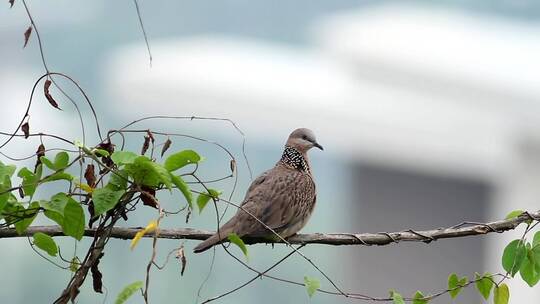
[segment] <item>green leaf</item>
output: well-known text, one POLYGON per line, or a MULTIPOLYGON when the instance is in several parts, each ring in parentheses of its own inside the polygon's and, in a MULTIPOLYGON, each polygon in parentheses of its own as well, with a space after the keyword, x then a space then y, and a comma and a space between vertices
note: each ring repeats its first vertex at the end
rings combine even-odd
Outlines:
POLYGON ((42 183, 49 182, 59 180, 64 180, 71 181, 75 178, 71 174, 61 171, 54 173, 51 175, 43 179, 42 183))
POLYGON ((508 287, 504 282, 497 287, 495 287, 494 296, 494 304, 508 304, 509 298, 510 296, 508 287))
POLYGON ((425 298, 421 291, 417 291, 414 296, 413 299, 412 304, 426 304, 430 301, 426 299, 425 298))
POLYGON ((23 234, 26 230, 29 227, 36 217, 39 211, 39 203, 36 201, 30 204, 25 210, 22 205, 16 206, 18 207, 16 213, 18 218, 19 217, 24 217, 24 219, 17 221, 14 225, 16 230, 18 234, 23 234))
POLYGON ((137 281, 135 282, 130 284, 125 287, 124 288, 118 295, 116 299, 115 304, 122 304, 136 292, 143 287, 143 282, 141 281, 137 281))
POLYGON ((125 169, 128 174, 133 177, 135 183, 145 185, 151 187, 157 187, 161 183, 165 184, 168 189, 172 189, 172 184, 170 175, 168 171, 162 166, 152 161, 148 158, 144 156, 138 156, 132 163, 125 166, 125 169))
POLYGON ((459 280, 457 274, 453 273, 448 277, 448 285, 449 293, 452 299, 456 298, 462 289, 462 287, 468 283, 468 279, 467 277, 463 277, 459 280))
POLYGON ((171 173, 171 180, 174 185, 180 190, 186 199, 187 202, 191 209, 192 207, 193 209, 193 197, 188 185, 186 183, 180 176, 176 176, 171 173))
POLYGON ((78 240, 81 240, 84 234, 85 222, 85 217, 84 212, 80 204, 72 198, 70 196, 69 198, 63 212, 63 223, 62 228, 65 235, 71 236, 78 240))
POLYGON ((201 213, 207 204, 210 199, 213 198, 217 199, 221 192, 213 189, 208 189, 209 192, 207 193, 201 193, 197 198, 197 204, 199 209, 199 213, 201 213))
POLYGON ((34 194, 41 176, 42 172, 42 167, 41 165, 37 167, 37 169, 36 173, 34 173, 27 168, 25 167, 21 169, 18 173, 18 177, 22 178, 23 180, 22 186, 25 194, 25 196, 31 196, 34 194))
POLYGON ((508 244, 504 250, 502 260, 502 265, 505 270, 513 277, 519 270, 524 259, 526 255, 526 250, 525 245, 522 240, 516 239, 508 244))
POLYGON ((184 150, 171 155, 165 160, 164 166, 167 170, 171 172, 179 169, 189 164, 195 164, 203 160, 198 153, 192 150, 184 150))
POLYGON ((392 299, 394 304, 405 304, 404 300, 401 294, 398 293, 393 290, 390 291, 390 296, 392 299))
POLYGON ((55 170, 55 166, 54 163, 45 156, 41 156, 40 159, 41 163, 45 165, 47 167, 52 170, 55 170))
POLYGON ((516 210, 512 211, 504 218, 508 220, 509 219, 515 218, 522 214, 525 211, 521 210, 516 210))
POLYGON ((60 192, 52 196, 50 201, 40 201, 40 205, 46 210, 53 211, 63 215, 64 211, 64 209, 68 201, 69 197, 64 193, 60 192))
POLYGON ((539 246, 540 244, 540 231, 537 231, 534 236, 533 239, 532 246, 535 247, 539 246))
POLYGON ((93 152, 99 156, 106 157, 110 156, 110 153, 107 151, 103 149, 94 149, 93 152))
POLYGON ((14 165, 4 165, 0 160, 0 181, 4 181, 6 177, 11 178, 14 173, 16 169, 16 166, 14 165))
POLYGON ((520 274, 522 278, 528 285, 532 287, 536 285, 540 279, 540 265, 537 260, 535 256, 535 251, 538 251, 537 255, 540 255, 540 247, 531 248, 530 244, 527 244, 526 252, 526 256, 521 266, 520 270, 520 274))
POLYGON ((243 253, 247 260, 248 258, 249 260, 248 251, 248 250, 245 244, 241 238, 235 233, 230 233, 228 236, 228 240, 232 243, 239 247, 243 253))
POLYGON ((311 298, 314 294, 320 287, 320 283, 317 279, 312 277, 304 276, 304 284, 309 297, 311 298))
POLYGON ((125 170, 117 170, 119 171, 111 172, 109 183, 110 184, 116 187, 116 190, 126 189, 127 188, 128 174, 125 170))
POLYGON ((107 187, 95 189, 92 194, 92 199, 94 203, 94 210, 95 216, 100 215, 114 208, 121 198, 125 192, 124 190, 117 190, 107 186, 107 187))
MULTIPOLYGON (((504 218, 508 220, 509 219, 515 218, 521 215, 521 214, 525 212, 522 210, 515 210, 511 212, 504 218)), ((531 219, 524 221, 529 224, 533 222, 532 221, 531 219)))
POLYGON ((81 262, 79 258, 76 256, 75 256, 71 259, 70 264, 70 266, 69 267, 70 271, 75 272, 77 271, 81 262))
POLYGON ((128 151, 116 151, 118 152, 114 152, 111 156, 112 161, 116 164, 119 165, 130 164, 134 162, 137 157, 139 157, 138 155, 132 152, 128 151))
POLYGON ((54 170, 59 170, 64 169, 68 166, 69 160, 69 156, 67 152, 62 151, 56 154, 54 161, 54 170))
POLYGON ((477 289, 482 296, 487 300, 488 299, 494 284, 492 280, 490 278, 493 276, 489 273, 485 273, 482 277, 479 273, 475 273, 475 280, 477 280, 475 284, 477 289))
POLYGON ((33 244, 50 255, 52 256, 56 256, 58 252, 58 248, 55 242, 52 237, 43 233, 39 232, 38 232, 33 235, 33 244))

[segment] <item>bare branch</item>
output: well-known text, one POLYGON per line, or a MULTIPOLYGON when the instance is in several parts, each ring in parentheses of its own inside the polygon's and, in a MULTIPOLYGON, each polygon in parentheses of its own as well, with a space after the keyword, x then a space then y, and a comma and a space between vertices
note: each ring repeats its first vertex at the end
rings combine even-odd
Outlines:
MULTIPOLYGON (((532 213, 524 213, 515 218, 485 223, 476 223, 466 227, 467 223, 460 224, 457 228, 451 227, 420 231, 410 229, 405 231, 394 232, 364 233, 330 233, 300 234, 290 237, 286 240, 291 244, 315 244, 338 245, 386 245, 399 242, 421 242, 428 243, 439 239, 456 238, 470 236, 483 235, 494 232, 500 233, 513 230, 520 224, 532 220, 540 220, 540 210, 532 213)), ((168 239, 180 239, 205 240, 215 232, 188 228, 180 228, 178 229, 160 229, 159 238, 168 239)), ((0 238, 7 238, 27 236, 40 232, 53 236, 63 236, 61 226, 34 226, 28 228, 24 235, 19 235, 14 228, 0 228, 0 238)), ((110 232, 110 237, 120 239, 132 239, 141 227, 128 228, 114 227, 110 232)), ((248 244, 261 243, 284 243, 280 240, 275 241, 262 238, 244 237, 244 242, 248 244)), ((84 235, 90 237, 95 236, 95 229, 86 229, 84 235)), ((144 237, 154 237, 154 233, 149 233, 144 237)))

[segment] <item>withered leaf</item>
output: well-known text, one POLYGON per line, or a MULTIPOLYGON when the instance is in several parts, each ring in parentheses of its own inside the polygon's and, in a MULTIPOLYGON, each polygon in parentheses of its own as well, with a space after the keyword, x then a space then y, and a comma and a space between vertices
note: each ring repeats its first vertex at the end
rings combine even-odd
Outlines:
POLYGON ((44 84, 44 94, 48 101, 54 108, 59 109, 60 109, 57 102, 56 102, 52 96, 49 91, 49 89, 51 85, 51 80, 47 79, 44 84))
POLYGON ((185 256, 184 247, 183 244, 178 250, 176 254, 176 258, 181 260, 181 276, 183 276, 187 263, 186 254, 185 256))
POLYGON ((89 187, 94 188, 96 183, 95 169, 93 164, 88 164, 84 174, 84 177, 89 187))
POLYGON ((150 137, 148 136, 144 136, 144 141, 141 151, 141 155, 144 155, 147 151, 149 147, 150 137))
POLYGON ((143 202, 143 204, 149 206, 153 207, 157 209, 158 207, 157 199, 155 197, 155 193, 156 193, 155 189, 148 187, 144 186, 142 187, 141 188, 140 197, 143 202))
POLYGON ((155 142, 155 139, 151 131, 149 130, 147 130, 147 134, 149 138, 150 136, 151 141, 154 145, 155 142))
POLYGON ((36 152, 37 161, 36 162, 34 172, 36 171, 38 166, 41 164, 41 159, 39 159, 43 156, 45 156, 45 148, 43 144, 40 144, 36 152))
POLYGON ((106 151, 110 154, 111 154, 115 151, 114 150, 115 145, 110 142, 110 140, 109 140, 106 142, 100 143, 97 147, 98 149, 102 149, 106 151))
POLYGON ((26 140, 29 136, 29 123, 27 122, 25 122, 21 127, 22 132, 24 133, 25 138, 26 140))
POLYGON ((168 138, 163 145, 161 153, 161 157, 163 157, 164 153, 169 149, 172 143, 172 141, 168 138))
POLYGON ((23 199, 25 195, 24 192, 23 188, 21 187, 20 186, 18 190, 20 198, 23 199))
POLYGON ((24 33, 24 44, 23 48, 25 48, 26 47, 29 40, 30 36, 32 32, 32 26, 30 25, 24 33))
POLYGON ((89 200, 91 201, 88 204, 88 211, 90 216, 88 224, 89 228, 92 228, 93 223, 98 220, 99 217, 95 217, 95 213, 93 200, 89 200))
POLYGON ((234 173, 236 168, 236 163, 235 159, 231 159, 230 164, 231 173, 234 173))
POLYGON ((97 258, 95 262, 91 267, 91 272, 93 280, 93 288, 95 292, 99 293, 103 293, 102 290, 102 274, 98 268, 100 260, 103 256, 105 254, 101 253, 99 257, 97 258))

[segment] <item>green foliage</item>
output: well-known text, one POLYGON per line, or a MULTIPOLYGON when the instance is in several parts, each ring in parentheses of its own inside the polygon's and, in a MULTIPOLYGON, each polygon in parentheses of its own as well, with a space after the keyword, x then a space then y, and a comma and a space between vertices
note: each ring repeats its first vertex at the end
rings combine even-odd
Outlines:
POLYGON ((49 159, 44 156, 40 157, 41 162, 50 169, 54 171, 56 171, 64 169, 68 166, 69 162, 69 154, 63 151, 58 153, 55 157, 54 162, 50 161, 49 159))
POLYGON ((165 161, 164 166, 168 171, 172 172, 181 168, 189 164, 194 164, 198 163, 204 159, 196 152, 192 150, 184 150, 170 155, 165 161))
MULTIPOLYGON (((536 285, 540 280, 540 245, 535 245, 533 240, 533 247, 529 242, 526 246, 526 250, 525 257, 522 264, 520 268, 520 274, 522 278, 528 285, 532 287, 536 285)), ((534 236, 538 235, 538 233, 534 236)))
POLYGON ((14 212, 19 219, 15 224, 15 228, 18 234, 23 234, 26 230, 29 227, 36 217, 39 211, 39 202, 32 202, 26 209, 20 204, 16 205, 16 211, 14 212))
POLYGON ((479 273, 475 273, 475 278, 476 282, 475 284, 477 289, 484 299, 488 299, 494 284, 491 278, 493 276, 489 273, 485 273, 484 275, 480 275, 479 273))
POLYGON ((84 234, 85 216, 84 212, 80 204, 71 197, 68 196, 64 193, 58 193, 52 196, 50 201, 40 201, 41 207, 45 209, 45 214, 46 216, 60 225, 65 235, 74 237, 75 239, 80 240, 84 234))
POLYGON ((50 255, 52 256, 56 256, 58 252, 58 247, 52 237, 43 233, 39 232, 33 235, 33 244, 50 255))
POLYGON ((180 190, 186 199, 187 202, 190 208, 193 208, 193 196, 189 187, 183 179, 179 176, 177 176, 171 173, 171 180, 174 185, 180 190))
POLYGON ((508 304, 509 298, 510 296, 508 287, 504 282, 497 287, 495 287, 494 296, 494 304, 508 304))
POLYGON ((133 163, 136 158, 140 156, 132 152, 128 151, 116 151, 118 152, 114 152, 111 156, 112 161, 119 166, 122 165, 129 164, 133 163))
POLYGON ((392 298, 393 304, 405 304, 404 300, 401 294, 400 294, 393 290, 391 290, 390 293, 390 297, 392 298))
POLYGON ((502 260, 502 264, 504 269, 513 277, 519 270, 523 262, 527 252, 524 242, 522 240, 516 239, 508 244, 504 250, 502 260))
POLYGON ((468 278, 465 276, 460 279, 458 278, 457 274, 453 273, 448 277, 448 285, 449 293, 452 299, 456 298, 462 289, 462 287, 466 285, 468 282, 468 278))
POLYGON ((118 295, 115 301, 115 304, 122 304, 128 299, 136 292, 143 287, 143 282, 141 281, 137 281, 135 282, 130 284, 124 287, 124 288, 118 295))
POLYGON ((425 298, 425 297, 421 291, 417 291, 413 297, 413 299, 412 304, 426 304, 430 301, 426 299, 425 298))
POLYGON ((132 163, 125 165, 125 169, 128 174, 132 177, 134 182, 137 184, 143 185, 154 188, 159 186, 162 182, 169 190, 172 186, 171 178, 169 173, 163 166, 158 164, 154 162, 146 156, 139 156, 134 159, 132 163))
POLYGON ((30 196, 30 198, 34 194, 42 175, 42 167, 43 166, 39 165, 36 170, 36 173, 34 173, 27 168, 25 167, 21 169, 18 173, 18 177, 22 178, 23 180, 22 187, 24 191, 25 196, 30 196))
POLYGON ((309 297, 311 298, 314 294, 320 287, 320 283, 318 279, 312 277, 304 276, 304 284, 309 297))
POLYGON ((115 190, 118 190, 127 189, 128 175, 128 173, 124 170, 118 170, 116 171, 111 173, 109 181, 109 185, 115 186, 115 190))
POLYGON ((92 194, 92 199, 94 203, 94 212, 95 216, 100 215, 114 208, 126 191, 122 190, 118 190, 111 186, 105 186, 107 187, 99 188, 95 189, 92 194))
POLYGON ((232 243, 239 247, 243 253, 247 260, 248 258, 249 260, 248 251, 248 250, 245 244, 241 238, 235 233, 230 233, 228 236, 228 240, 232 243))
POLYGON ((200 193, 197 199, 197 204, 199 209, 199 213, 201 213, 211 198, 215 199, 219 199, 218 198, 221 193, 222 192, 212 189, 208 189, 208 193, 200 193))
MULTIPOLYGON (((515 211, 511 211, 505 218, 506 219, 510 219, 515 218, 519 216, 525 212, 522 210, 513 210, 515 211)), ((525 223, 530 224, 532 223, 532 220, 530 219, 528 220, 526 220, 525 223)))
POLYGON ((85 222, 85 217, 84 212, 80 204, 73 199, 74 198, 69 197, 66 205, 64 209, 64 215, 62 227, 64 234, 71 236, 78 240, 81 240, 84 234, 85 222))

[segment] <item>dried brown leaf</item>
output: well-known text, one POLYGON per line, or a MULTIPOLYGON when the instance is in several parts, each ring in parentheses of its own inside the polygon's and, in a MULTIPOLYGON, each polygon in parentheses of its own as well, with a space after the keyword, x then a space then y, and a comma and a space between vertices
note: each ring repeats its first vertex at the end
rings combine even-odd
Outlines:
POLYGON ((20 198, 23 199, 25 195, 24 192, 23 188, 21 187, 20 186, 18 190, 20 198))
POLYGON ((150 139, 150 137, 148 136, 144 136, 144 140, 145 138, 141 151, 141 155, 144 155, 147 151, 149 147, 150 139))
POLYGON ((89 187, 94 188, 96 183, 95 168, 93 164, 88 164, 84 174, 84 177, 89 187))
POLYGON ((92 228, 93 223, 98 220, 99 217, 95 217, 95 213, 93 200, 90 200, 89 204, 88 202, 88 209, 90 217, 89 220, 88 224, 89 228, 92 228))
POLYGON ((149 130, 147 130, 147 131, 148 138, 149 136, 153 145, 155 143, 155 139, 151 131, 149 130))
POLYGON ((144 186, 142 187, 141 188, 140 197, 143 202, 144 205, 150 206, 157 209, 158 207, 158 203, 156 198, 155 197, 155 193, 156 193, 155 189, 148 187, 144 186))
POLYGON ((21 127, 22 132, 24 133, 25 138, 26 140, 29 136, 29 123, 27 122, 25 122, 21 127))
POLYGON ((32 26, 30 25, 24 33, 24 43, 23 47, 24 49, 27 45, 32 32, 32 26))
POLYGON ((183 276, 187 263, 186 255, 185 254, 183 245, 181 245, 176 254, 176 258, 180 260, 181 264, 181 276, 183 276))
POLYGON ((51 80, 47 79, 44 84, 44 94, 48 101, 54 108, 59 109, 60 109, 57 102, 56 102, 52 96, 49 91, 49 89, 51 85, 51 80))
POLYGON ((163 157, 164 153, 169 149, 172 143, 172 141, 168 138, 163 145, 161 153, 161 157, 163 157))
POLYGON ((236 169, 236 163, 235 159, 231 159, 230 164, 231 173, 234 173, 236 169))
POLYGON ((41 160, 40 157, 45 156, 45 148, 43 144, 40 144, 36 152, 37 161, 36 162, 34 172, 36 171, 38 166, 41 164, 41 160))

